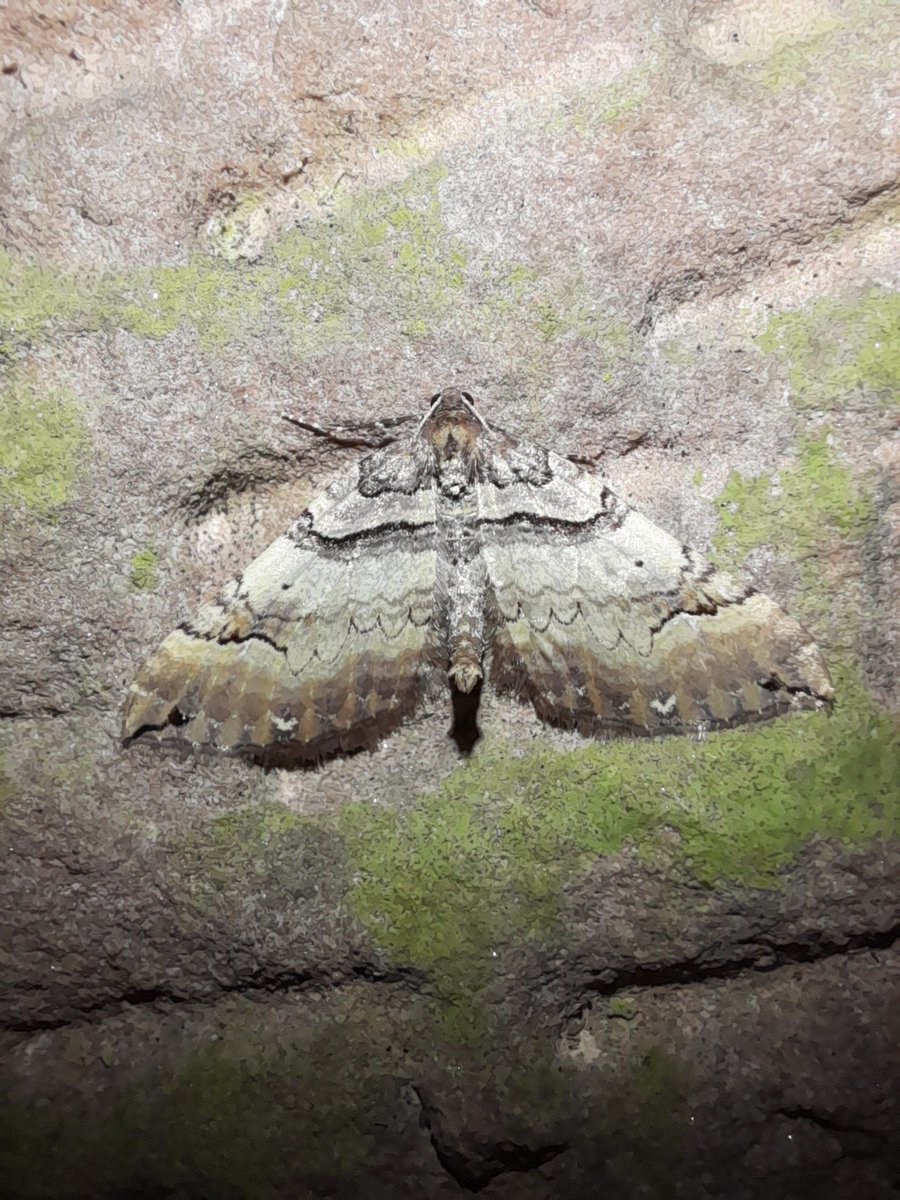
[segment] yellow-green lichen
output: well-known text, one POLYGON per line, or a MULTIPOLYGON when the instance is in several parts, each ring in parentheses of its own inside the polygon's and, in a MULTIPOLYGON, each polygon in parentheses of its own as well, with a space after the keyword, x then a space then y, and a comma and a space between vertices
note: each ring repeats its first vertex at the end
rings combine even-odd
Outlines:
MULTIPOLYGON (((544 270, 522 262, 497 268, 494 263, 479 284, 483 298, 478 307, 478 326, 489 326, 507 338, 512 346, 521 349, 526 359, 533 363, 535 375, 540 379, 547 370, 547 347, 582 339, 600 347, 608 363, 616 368, 628 364, 640 353, 640 347, 631 327, 607 309, 591 294, 580 273, 561 273, 548 265, 544 270), (536 337, 522 338, 523 331, 531 331, 536 337)), ((606 383, 613 375, 608 371, 604 377, 606 383)))
POLYGON ((631 1020, 635 1015, 635 1005, 633 1000, 627 997, 612 997, 607 1004, 607 1015, 611 1018, 618 1018, 626 1020, 631 1020))
POLYGON ((551 935, 559 916, 564 884, 592 857, 610 854, 630 845, 651 862, 663 855, 700 882, 770 886, 810 839, 817 836, 854 844, 899 833, 895 776, 900 746, 895 730, 848 674, 838 674, 835 713, 802 714, 749 730, 728 731, 700 743, 687 738, 585 746, 569 754, 541 748, 519 759, 499 752, 461 767, 440 788, 403 814, 362 804, 349 807, 339 817, 357 879, 350 900, 377 942, 397 960, 426 968, 438 996, 454 1008, 460 1020, 489 981, 493 958, 505 945, 551 935))
POLYGON ((186 265, 145 268, 111 280, 103 319, 107 324, 120 326, 142 337, 159 338, 171 333, 183 325, 195 330, 201 347, 208 350, 242 339, 259 329, 266 295, 265 276, 262 270, 252 269, 211 256, 195 254, 186 265))
POLYGON ((354 326, 360 314, 383 309, 407 335, 418 336, 449 306, 462 285, 466 258, 461 244, 446 233, 441 214, 438 186, 446 171, 437 165, 416 172, 392 188, 350 193, 336 202, 330 222, 304 225, 280 240, 275 255, 280 307, 299 338, 300 349, 312 349, 322 340, 354 326))
POLYGON ((555 99, 538 114, 540 127, 554 133, 570 131, 579 137, 594 137, 601 126, 615 126, 635 113, 648 99, 654 80, 659 80, 662 69, 660 54, 649 54, 637 65, 613 82, 597 86, 593 84, 574 90, 561 100, 555 99))
POLYGON ((265 193, 253 191, 234 195, 230 203, 211 218, 206 224, 204 242, 210 253, 229 261, 235 261, 241 258, 252 259, 258 256, 262 249, 269 231, 270 209, 265 193))
POLYGON ((258 262, 228 261, 218 254, 195 253, 186 264, 112 273, 84 282, 73 273, 27 266, 6 258, 0 306, 0 328, 7 343, 40 335, 52 320, 87 328, 105 325, 123 327, 142 337, 162 337, 183 326, 195 330, 202 348, 212 350, 270 328, 286 332, 298 353, 312 353, 354 333, 361 321, 381 309, 405 336, 419 336, 450 304, 462 285, 465 256, 461 243, 446 233, 437 188, 446 171, 434 164, 416 172, 398 185, 349 193, 330 203, 327 214, 312 208, 298 227, 260 247, 258 262))
POLYGON ((819 21, 811 24, 800 35, 781 38, 764 62, 755 65, 754 77, 771 90, 776 91, 805 84, 811 75, 825 69, 831 56, 830 52, 835 45, 842 24, 830 16, 823 16, 819 21))
POLYGON ((766 544, 785 552, 802 567, 809 583, 814 586, 819 580, 819 556, 836 536, 863 536, 869 528, 873 515, 872 500, 861 490, 849 470, 836 459, 829 443, 829 434, 825 431, 815 435, 804 435, 799 440, 796 462, 775 476, 763 475, 748 479, 734 472, 717 500, 720 515, 719 530, 713 541, 717 562, 726 567, 738 565, 752 549, 766 544))
POLYGON ((158 585, 158 558, 154 547, 148 546, 134 553, 131 560, 130 585, 134 590, 145 591, 153 591, 158 585))
POLYGON ((4 753, 0 751, 0 814, 4 811, 11 800, 13 800, 18 794, 18 790, 14 784, 8 773, 6 763, 6 757, 4 753))
POLYGON ((0 353, 7 352, 20 342, 34 339, 42 334, 49 323, 55 321, 63 323, 78 322, 83 313, 94 308, 97 302, 97 276, 82 272, 66 272, 55 267, 29 263, 0 249, 0 353))
POLYGON ((17 374, 7 379, 0 395, 0 507, 24 506, 43 515, 61 504, 70 496, 82 456, 86 435, 79 406, 65 389, 41 385, 17 374))
POLYGON ((794 404, 803 410, 812 408, 850 410, 875 406, 897 405, 900 400, 900 293, 873 288, 853 297, 820 299, 804 310, 773 314, 758 341, 764 351, 778 355, 786 365, 794 404))
MULTIPOLYGON (((602 345, 612 365, 631 359, 639 349, 631 329, 599 303, 578 274, 562 273, 547 264, 481 262, 480 270, 469 265, 465 243, 450 234, 443 220, 439 188, 446 169, 437 163, 418 169, 398 183, 375 189, 347 190, 309 207, 293 229, 254 244, 250 262, 236 243, 226 252, 215 242, 212 253, 195 252, 185 264, 141 268, 83 279, 72 274, 11 264, 5 306, 10 315, 5 335, 12 341, 41 336, 53 322, 81 329, 118 326, 142 338, 162 338, 182 328, 193 331, 202 349, 212 351, 263 332, 287 337, 301 358, 358 337, 372 317, 380 317, 402 337, 419 338, 457 304, 472 273, 473 304, 463 307, 474 329, 489 326, 519 345, 523 329, 531 333, 526 354, 545 360, 545 344, 581 337, 602 345)), ((265 215, 262 197, 246 203, 252 215, 265 215)))
POLYGON ((676 366, 693 364, 697 358, 696 347, 683 338, 673 337, 660 342, 659 350, 662 357, 666 362, 676 366))

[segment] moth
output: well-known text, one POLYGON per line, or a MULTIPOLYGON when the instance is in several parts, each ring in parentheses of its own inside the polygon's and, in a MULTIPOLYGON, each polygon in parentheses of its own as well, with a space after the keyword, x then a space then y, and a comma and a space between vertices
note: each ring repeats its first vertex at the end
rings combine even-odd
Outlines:
POLYGON ((374 745, 418 710, 436 687, 449 685, 458 695, 477 693, 483 683, 531 703, 539 719, 591 736, 668 734, 715 730, 831 701, 832 689, 820 651, 807 632, 767 596, 713 566, 708 560, 623 503, 604 481, 563 457, 487 423, 469 393, 447 388, 433 397, 425 414, 405 435, 385 424, 389 443, 376 448, 313 500, 292 526, 193 617, 171 633, 140 669, 127 698, 123 739, 167 739, 249 755, 267 764, 300 764, 374 745))

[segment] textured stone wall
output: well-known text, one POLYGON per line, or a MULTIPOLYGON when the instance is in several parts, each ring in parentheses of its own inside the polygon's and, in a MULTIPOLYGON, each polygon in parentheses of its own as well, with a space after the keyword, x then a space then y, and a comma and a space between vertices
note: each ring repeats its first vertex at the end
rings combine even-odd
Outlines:
POLYGON ((887 1141, 898 1116, 889 1003, 896 970, 898 738, 898 331, 893 9, 891 4, 535 1, 75 3, 10 1, 0 9, 0 491, 4 633, 0 650, 0 1066, 3 1083, 0 1177, 15 1200, 84 1197, 505 1197, 894 1196, 887 1141), (697 740, 587 743, 484 691, 478 744, 467 758, 449 737, 449 694, 375 751, 297 773, 118 744, 122 701, 138 663, 178 621, 264 547, 359 450, 284 423, 284 411, 324 428, 411 413, 444 384, 473 391, 488 419, 577 459, 653 520, 753 580, 805 623, 821 645, 836 684, 835 708, 697 740))

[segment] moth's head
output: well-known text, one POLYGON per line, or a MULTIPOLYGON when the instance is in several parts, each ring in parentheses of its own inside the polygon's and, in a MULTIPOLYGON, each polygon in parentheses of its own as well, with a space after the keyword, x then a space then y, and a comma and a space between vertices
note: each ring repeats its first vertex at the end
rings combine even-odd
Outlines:
POLYGON ((421 436, 437 449, 451 454, 454 449, 473 449, 481 432, 487 427, 478 413, 471 395, 456 388, 447 388, 431 397, 429 410, 420 427, 421 436))

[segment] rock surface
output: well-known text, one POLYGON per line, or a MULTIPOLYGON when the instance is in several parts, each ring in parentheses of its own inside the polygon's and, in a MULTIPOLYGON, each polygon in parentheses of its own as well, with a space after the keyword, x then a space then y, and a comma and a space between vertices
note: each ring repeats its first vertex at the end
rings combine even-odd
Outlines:
POLYGON ((3 1080, 0 1174, 11 1197, 523 1197, 889 1197, 898 1185, 888 1146, 898 1107, 890 997, 896 994, 900 469, 895 436, 899 353, 891 5, 880 3, 545 2, 80 4, 13 0, 1 9, 0 458, 5 636, 0 653, 0 1064, 3 1080), (238 761, 119 749, 120 704, 137 664, 171 627, 272 539, 359 449, 288 426, 281 413, 343 427, 408 413, 446 383, 475 392, 489 418, 592 466, 628 501, 726 566, 742 568, 813 630, 835 676, 836 708, 696 741, 591 744, 541 726, 525 708, 483 696, 480 740, 466 759, 448 736, 450 699, 368 753, 306 772, 262 771, 238 761))

